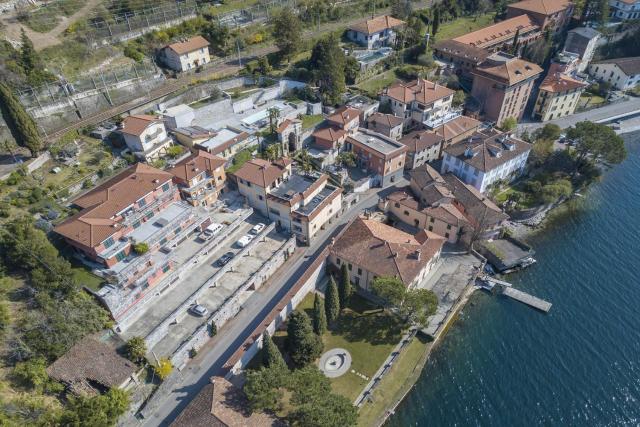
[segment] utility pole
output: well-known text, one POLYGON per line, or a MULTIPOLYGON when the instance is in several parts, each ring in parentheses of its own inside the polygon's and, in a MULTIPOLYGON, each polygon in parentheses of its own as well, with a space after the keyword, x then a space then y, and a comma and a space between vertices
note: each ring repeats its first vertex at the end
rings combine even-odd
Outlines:
POLYGON ((238 58, 238 62, 239 66, 242 66, 241 56, 240 51, 240 47, 239 40, 237 37, 236 40, 237 52, 238 58))

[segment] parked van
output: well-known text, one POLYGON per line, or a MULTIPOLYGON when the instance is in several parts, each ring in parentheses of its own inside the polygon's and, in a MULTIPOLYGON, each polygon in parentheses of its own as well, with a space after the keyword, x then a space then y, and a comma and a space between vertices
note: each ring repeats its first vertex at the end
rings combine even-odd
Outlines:
POLYGON ((223 227, 221 224, 215 223, 211 223, 199 236, 200 239, 204 241, 208 240, 217 234, 221 231, 223 227))
POLYGON ((253 240, 254 236, 250 234, 247 234, 241 238, 236 242, 239 247, 243 248, 245 247, 253 240))

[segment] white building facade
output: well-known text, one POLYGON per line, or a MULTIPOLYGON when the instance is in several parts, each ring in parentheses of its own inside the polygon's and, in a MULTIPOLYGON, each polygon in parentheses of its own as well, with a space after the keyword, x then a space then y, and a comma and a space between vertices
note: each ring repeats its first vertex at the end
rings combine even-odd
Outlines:
POLYGON ((630 57, 626 58, 619 58, 601 61, 593 63, 589 66, 589 74, 599 81, 610 83, 615 89, 622 90, 626 90, 631 89, 640 84, 640 57, 630 57))
POLYGON ((610 0, 609 4, 611 12, 610 16, 615 19, 620 20, 625 20, 640 19, 640 0, 610 0))

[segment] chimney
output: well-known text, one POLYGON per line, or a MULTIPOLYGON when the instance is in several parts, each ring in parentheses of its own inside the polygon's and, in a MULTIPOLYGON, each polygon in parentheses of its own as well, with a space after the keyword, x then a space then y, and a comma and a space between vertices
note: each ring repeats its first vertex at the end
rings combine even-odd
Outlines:
POLYGON ((214 411, 215 399, 215 381, 214 377, 211 377, 210 382, 211 380, 212 388, 212 392, 211 390, 212 396, 212 398, 210 412, 212 415, 216 412, 214 411))
POLYGON ((398 258, 398 254, 399 256, 398 252, 393 252, 393 258, 398 258))
POLYGON ((332 247, 334 245, 336 241, 335 237, 332 237, 331 239, 331 243, 332 247))
POLYGON ((421 257, 421 249, 416 249, 415 254, 417 260, 420 261, 421 257))

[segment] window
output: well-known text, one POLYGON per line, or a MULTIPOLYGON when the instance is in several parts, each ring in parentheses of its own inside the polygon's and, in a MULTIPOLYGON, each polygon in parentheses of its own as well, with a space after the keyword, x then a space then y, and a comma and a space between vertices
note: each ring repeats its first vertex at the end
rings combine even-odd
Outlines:
POLYGON ((169 264, 165 264, 162 268, 162 272, 165 273, 169 271, 170 270, 170 266, 169 264))
POLYGON ((431 224, 432 223, 436 222, 435 221, 435 220, 432 216, 430 219, 431 224))
POLYGON ((262 195, 260 195, 258 196, 259 200, 263 200, 264 199, 262 195))
POLYGON ((447 230, 451 230, 451 225, 447 225, 447 230))
POLYGON ((139 207, 143 207, 146 206, 146 201, 143 197, 143 199, 138 200, 138 205, 139 207))
POLYGON ((126 256, 126 254, 124 250, 123 250, 119 252, 115 255, 115 257, 118 262, 123 260, 126 256))
POLYGON ((169 183, 165 183, 161 188, 163 192, 167 192, 169 190, 170 186, 170 184, 169 183))
POLYGON ((400 203, 396 202, 395 205, 396 208, 399 208, 400 207, 400 203))
POLYGON ((146 211, 145 218, 148 219, 152 218, 154 214, 153 211, 148 211, 147 213, 146 211))
POLYGON ((111 237, 110 237, 104 241, 103 244, 105 248, 109 248, 110 246, 114 245, 115 242, 113 238, 111 237))
POLYGON ((404 215, 408 216, 409 215, 409 211, 405 210, 404 213, 404 215))
POLYGON ((180 226, 178 227, 174 230, 174 234, 176 235, 183 229, 180 226))
POLYGON ((269 212, 276 216, 280 216, 279 211, 276 210, 272 208, 268 210, 270 211, 269 212))
POLYGON ((362 269, 360 268, 358 268, 357 273, 358 275, 362 275, 362 269))
POLYGON ((340 258, 336 258, 336 261, 337 265, 341 265, 341 260, 340 258))
POLYGON ((351 271, 352 269, 352 265, 350 262, 348 265, 348 270, 351 271))
POLYGON ((447 238, 449 238, 449 233, 445 233, 445 238, 449 239, 447 238))
POLYGON ((138 228, 141 224, 140 220, 136 220, 132 225, 134 229, 138 228))

